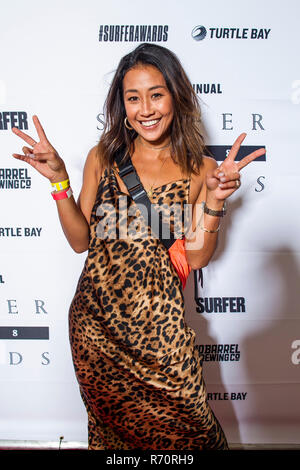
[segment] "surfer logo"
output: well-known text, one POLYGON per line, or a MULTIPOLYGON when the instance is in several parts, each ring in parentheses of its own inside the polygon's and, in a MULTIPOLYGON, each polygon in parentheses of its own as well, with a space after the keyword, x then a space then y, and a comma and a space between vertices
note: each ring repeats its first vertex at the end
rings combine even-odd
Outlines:
POLYGON ((200 26, 198 25, 193 29, 191 34, 194 40, 195 39, 197 41, 203 40, 206 36, 207 32, 206 28, 204 26, 200 26))

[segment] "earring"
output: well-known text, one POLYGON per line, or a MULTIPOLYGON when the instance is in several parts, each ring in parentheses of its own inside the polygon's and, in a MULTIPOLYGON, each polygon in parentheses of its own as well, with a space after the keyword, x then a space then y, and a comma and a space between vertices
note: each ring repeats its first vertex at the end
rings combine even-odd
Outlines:
POLYGON ((128 120, 127 115, 124 120, 124 123, 125 127, 129 130, 133 130, 133 128, 128 125, 128 120))

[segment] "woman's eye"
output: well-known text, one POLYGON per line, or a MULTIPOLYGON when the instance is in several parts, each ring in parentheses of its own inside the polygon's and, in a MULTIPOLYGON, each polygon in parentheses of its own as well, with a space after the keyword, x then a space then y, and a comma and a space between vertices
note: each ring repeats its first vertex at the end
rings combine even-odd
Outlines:
POLYGON ((161 96, 163 95, 159 93, 155 93, 155 94, 151 96, 155 99, 162 97, 161 96))
POLYGON ((128 101, 136 101, 138 98, 136 96, 132 96, 128 98, 128 101))

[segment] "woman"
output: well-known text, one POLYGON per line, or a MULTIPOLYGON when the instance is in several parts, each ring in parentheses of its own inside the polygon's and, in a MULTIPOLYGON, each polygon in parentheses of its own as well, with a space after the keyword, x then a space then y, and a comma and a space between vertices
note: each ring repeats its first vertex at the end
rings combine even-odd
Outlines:
MULTIPOLYGON (((32 117, 41 141, 36 141, 16 128, 12 130, 33 148, 23 147, 24 155, 14 154, 15 158, 25 161, 50 180, 54 188, 53 196, 56 201, 62 228, 72 248, 77 252, 89 251, 70 309, 70 339, 76 375, 88 414, 89 436, 89 449, 149 449, 158 450, 181 449, 228 449, 224 433, 208 404, 202 373, 202 360, 194 346, 195 333, 184 322, 183 286, 190 270, 206 266, 215 251, 220 220, 224 213, 224 202, 240 185, 240 169, 264 152, 263 148, 235 164, 234 159, 245 136, 241 135, 234 144, 228 156, 219 169, 214 159, 203 156, 204 144, 199 130, 200 112, 193 89, 177 57, 164 47, 144 43, 121 60, 110 88, 106 102, 106 127, 98 145, 89 152, 85 165, 82 188, 77 205, 73 197, 65 164, 47 138, 37 117, 32 117), (142 216, 138 221, 147 238, 140 237, 140 232, 120 237, 121 221, 129 225, 133 220, 130 210, 136 206, 117 170, 116 155, 121 149, 124 153, 123 161, 128 161, 128 154, 153 206, 167 208, 176 203, 183 210, 185 204, 192 204, 192 224, 182 235, 174 250, 169 253, 160 239, 154 236, 142 216), (116 225, 119 236, 99 236, 99 226, 104 217, 116 225), (120 197, 125 203, 121 208, 120 197)), ((175 219, 170 215, 171 227, 175 226, 175 219)))

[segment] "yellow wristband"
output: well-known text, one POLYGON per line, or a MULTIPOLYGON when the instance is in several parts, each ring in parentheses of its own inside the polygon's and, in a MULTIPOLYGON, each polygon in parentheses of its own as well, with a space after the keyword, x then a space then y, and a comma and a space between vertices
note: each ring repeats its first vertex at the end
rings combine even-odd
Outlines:
POLYGON ((52 187, 56 189, 56 191, 59 191, 68 188, 70 185, 70 180, 68 179, 65 180, 60 182, 55 183, 51 183, 52 187))

